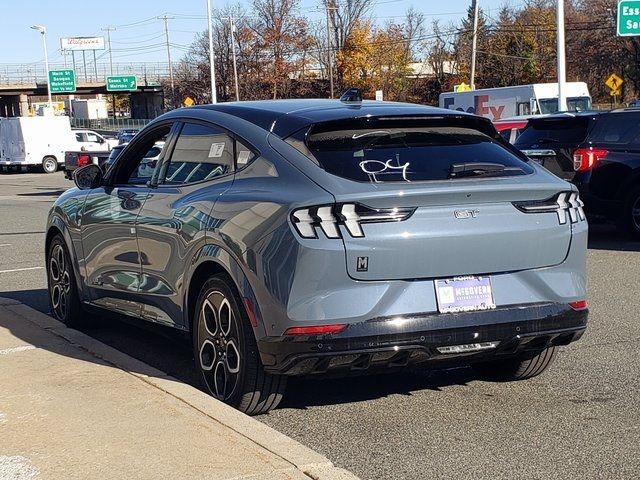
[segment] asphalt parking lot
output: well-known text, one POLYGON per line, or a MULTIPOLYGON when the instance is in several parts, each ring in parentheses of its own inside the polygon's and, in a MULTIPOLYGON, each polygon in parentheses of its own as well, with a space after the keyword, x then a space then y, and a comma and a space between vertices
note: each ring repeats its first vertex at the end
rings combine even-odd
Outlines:
MULTIPOLYGON (((591 314, 589 328, 581 341, 564 348, 554 365, 542 376, 520 383, 494 383, 477 380, 467 368, 437 372, 415 370, 399 375, 336 380, 314 380, 296 379, 290 382, 287 397, 279 409, 258 419, 325 455, 337 465, 367 479, 480 478, 636 478, 640 477, 640 243, 632 243, 609 228, 593 225, 590 237, 588 263, 591 314)), ((0 174, 0 296, 13 298, 44 312, 48 311, 43 253, 46 213, 58 194, 73 185, 59 173, 51 174, 0 174)), ((86 333, 186 382, 196 384, 189 345, 165 330, 103 319, 86 333)))

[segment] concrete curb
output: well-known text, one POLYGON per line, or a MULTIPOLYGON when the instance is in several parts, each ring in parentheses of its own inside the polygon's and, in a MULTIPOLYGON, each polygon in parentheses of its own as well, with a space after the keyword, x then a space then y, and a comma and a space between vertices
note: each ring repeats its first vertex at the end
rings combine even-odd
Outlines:
POLYGON ((266 425, 213 398, 205 393, 170 376, 165 373, 127 355, 83 333, 67 327, 62 323, 15 300, 0 297, 0 305, 39 327, 48 331, 64 339, 109 364, 134 376, 155 388, 159 389, 185 403, 210 418, 285 460, 313 480, 358 480, 356 476, 345 470, 334 466, 329 459, 266 425))

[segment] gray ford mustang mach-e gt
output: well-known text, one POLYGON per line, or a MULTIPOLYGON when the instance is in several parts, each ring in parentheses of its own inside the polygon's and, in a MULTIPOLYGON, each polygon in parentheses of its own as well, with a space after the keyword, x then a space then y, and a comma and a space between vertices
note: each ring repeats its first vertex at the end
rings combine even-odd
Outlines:
POLYGON ((107 310, 173 327, 191 334, 196 365, 210 394, 250 414, 264 413, 279 404, 289 375, 364 373, 419 364, 425 366, 472 365, 482 376, 506 380, 528 379, 548 367, 558 347, 579 339, 587 323, 585 261, 588 226, 575 187, 549 173, 503 141, 489 121, 472 115, 411 104, 328 100, 285 100, 219 104, 175 110, 158 118, 136 135, 106 172, 91 164, 75 172, 77 187, 64 193, 53 206, 47 224, 46 255, 50 301, 55 318, 75 327, 89 321, 88 309, 107 310), (160 156, 147 154, 157 142, 164 142, 160 156))

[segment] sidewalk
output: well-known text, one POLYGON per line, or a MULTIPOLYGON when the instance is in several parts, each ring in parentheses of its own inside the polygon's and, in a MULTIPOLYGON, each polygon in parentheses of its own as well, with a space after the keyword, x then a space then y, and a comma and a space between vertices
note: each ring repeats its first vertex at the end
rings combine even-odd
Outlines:
POLYGON ((62 324, 43 314, 12 300, 0 298, 0 479, 179 479, 334 480, 354 480, 355 476, 332 465, 328 459, 261 423, 227 406, 198 390, 62 324))

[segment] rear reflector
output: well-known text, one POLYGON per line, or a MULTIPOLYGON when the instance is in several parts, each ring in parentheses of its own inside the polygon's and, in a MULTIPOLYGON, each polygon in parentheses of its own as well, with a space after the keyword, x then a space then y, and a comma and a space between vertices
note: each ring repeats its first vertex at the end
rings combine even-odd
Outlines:
POLYGON ((333 334, 338 333, 342 331, 346 328, 347 324, 336 324, 332 325, 314 326, 296 327, 292 327, 286 330, 284 334, 287 335, 308 335, 329 334, 333 334))
POLYGON ((243 302, 252 327, 257 327, 257 320, 255 312, 253 306, 253 302, 247 297, 243 297, 243 302))
POLYGON ((580 300, 573 302, 569 303, 570 307, 575 310, 582 310, 587 309, 588 305, 588 301, 586 300, 580 300))
POLYGON ((448 346, 436 347, 440 354, 450 354, 465 353, 474 352, 496 348, 500 342, 498 341, 494 341, 492 342, 487 342, 467 344, 448 346))
POLYGON ((605 149, 590 147, 586 148, 579 148, 575 150, 573 156, 574 170, 580 172, 586 171, 594 167, 601 159, 605 158, 608 153, 609 152, 605 149))
POLYGON ((91 163, 91 159, 90 155, 82 154, 77 156, 77 164, 78 168, 81 167, 85 166, 91 163))

